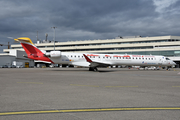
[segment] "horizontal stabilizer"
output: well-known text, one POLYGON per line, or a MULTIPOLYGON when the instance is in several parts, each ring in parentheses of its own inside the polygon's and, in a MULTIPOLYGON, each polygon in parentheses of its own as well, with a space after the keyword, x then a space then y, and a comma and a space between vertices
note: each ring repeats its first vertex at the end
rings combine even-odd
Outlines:
POLYGON ((13 39, 16 41, 22 43, 28 43, 33 44, 30 38, 26 37, 19 37, 21 38, 13 39))

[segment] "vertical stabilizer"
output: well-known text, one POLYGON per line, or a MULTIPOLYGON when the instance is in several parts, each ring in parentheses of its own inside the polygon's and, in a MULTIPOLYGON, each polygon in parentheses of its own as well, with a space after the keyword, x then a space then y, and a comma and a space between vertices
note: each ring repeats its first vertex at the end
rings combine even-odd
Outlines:
POLYGON ((33 44, 30 38, 25 37, 21 37, 13 40, 20 42, 26 53, 27 53, 27 57, 30 59, 39 60, 53 63, 48 57, 44 56, 44 53, 33 44))

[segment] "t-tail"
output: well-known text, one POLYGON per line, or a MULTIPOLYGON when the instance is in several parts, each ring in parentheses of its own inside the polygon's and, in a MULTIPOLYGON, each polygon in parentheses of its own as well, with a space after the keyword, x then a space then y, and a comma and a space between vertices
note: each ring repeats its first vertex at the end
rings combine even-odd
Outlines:
POLYGON ((37 48, 32 42, 30 38, 25 37, 21 37, 13 40, 20 42, 22 46, 27 54, 27 56, 29 59, 38 60, 42 61, 49 62, 53 63, 48 57, 44 55, 44 52, 37 48))

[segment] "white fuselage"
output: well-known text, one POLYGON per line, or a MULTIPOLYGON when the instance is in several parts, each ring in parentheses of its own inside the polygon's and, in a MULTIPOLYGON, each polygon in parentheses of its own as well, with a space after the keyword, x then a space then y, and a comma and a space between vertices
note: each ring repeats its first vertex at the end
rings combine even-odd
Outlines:
POLYGON ((27 54, 28 59, 32 59, 47 62, 58 64, 67 64, 71 65, 89 67, 90 72, 92 70, 97 71, 97 67, 106 66, 122 65, 133 66, 170 66, 177 65, 171 60, 163 56, 143 55, 137 55, 117 54, 103 54, 77 53, 73 53, 57 51, 51 51, 49 52, 43 51, 37 48, 32 42, 30 38, 25 37, 21 37, 13 40, 20 42, 27 54))
MULTIPOLYGON (((132 66, 130 65, 139 66, 171 66, 176 64, 171 60, 163 56, 144 55, 135 55, 117 54, 92 54, 86 53, 88 54, 84 54, 90 59, 95 62, 104 64, 113 65, 125 65, 132 66)), ((79 66, 89 67, 90 63, 86 61, 85 56, 84 58, 83 53, 74 53, 62 52, 60 57, 50 57, 50 58, 54 63, 59 64, 67 64, 79 66)))

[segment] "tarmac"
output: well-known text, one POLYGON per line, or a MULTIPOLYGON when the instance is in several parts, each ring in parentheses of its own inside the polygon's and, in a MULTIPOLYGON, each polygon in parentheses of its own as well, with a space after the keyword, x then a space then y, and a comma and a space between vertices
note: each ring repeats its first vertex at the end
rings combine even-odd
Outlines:
POLYGON ((161 70, 142 70, 123 68, 99 68, 99 72, 88 71, 88 68, 0 68, 0 120, 10 120, 14 119, 23 120, 61 120, 130 120, 145 120, 149 119, 164 120, 180 120, 180 115, 180 69, 172 69, 171 71, 161 70))

